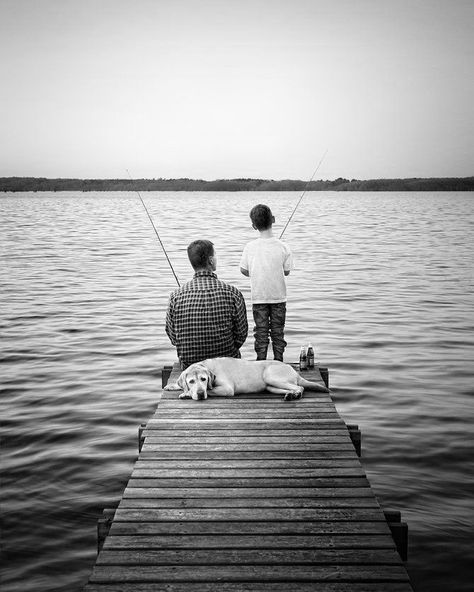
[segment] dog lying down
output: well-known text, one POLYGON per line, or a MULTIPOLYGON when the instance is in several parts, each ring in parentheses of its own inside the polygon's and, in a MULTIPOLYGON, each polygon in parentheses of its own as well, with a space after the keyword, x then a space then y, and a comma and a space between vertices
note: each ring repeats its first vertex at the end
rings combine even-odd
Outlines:
POLYGON ((302 378, 291 366, 279 361, 248 361, 236 358, 224 357, 208 359, 191 365, 183 371, 176 383, 166 385, 164 390, 184 390, 179 398, 191 398, 195 400, 207 399, 208 393, 213 396, 231 397, 236 394, 253 393, 261 392, 266 390, 272 393, 283 395, 285 400, 301 399, 305 388, 321 392, 330 392, 326 387, 302 378))

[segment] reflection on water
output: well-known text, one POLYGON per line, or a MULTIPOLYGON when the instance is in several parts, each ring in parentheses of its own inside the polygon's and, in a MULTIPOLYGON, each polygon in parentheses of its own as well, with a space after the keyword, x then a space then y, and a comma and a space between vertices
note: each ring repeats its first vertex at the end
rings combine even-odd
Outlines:
MULTIPOLYGON (((137 426, 155 410, 160 368, 176 358, 163 329, 168 294, 177 286, 144 210, 135 194, 8 194, 0 198, 2 213, 2 358, 2 505, 5 555, 2 591, 81 590, 95 561, 95 527, 99 512, 119 498, 137 455, 137 426)), ((417 591, 469 590, 471 579, 469 556, 472 544, 472 470, 473 374, 473 197, 466 193, 307 193, 284 236, 295 254, 296 268, 288 278, 287 361, 296 361, 300 346, 311 341, 321 362, 329 366, 337 405, 344 419, 362 426, 364 466, 383 507, 400 509, 409 526, 410 546, 408 569, 417 591)), ((143 195, 181 282, 191 276, 185 248, 195 238, 210 238, 216 244, 219 277, 240 287, 250 305, 249 280, 239 274, 238 265, 243 244, 255 237, 247 213, 256 202, 268 203, 276 215, 276 235, 281 231, 300 195, 294 193, 156 193, 143 195)), ((253 358, 251 337, 243 348, 243 356, 253 358)))

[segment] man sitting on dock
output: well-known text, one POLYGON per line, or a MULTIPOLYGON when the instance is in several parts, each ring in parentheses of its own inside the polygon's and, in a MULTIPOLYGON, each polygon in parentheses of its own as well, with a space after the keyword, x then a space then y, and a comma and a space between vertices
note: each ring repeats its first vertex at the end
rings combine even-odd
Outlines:
POLYGON ((216 258, 213 243, 207 240, 197 240, 188 245, 188 256, 195 273, 192 280, 171 293, 168 306, 166 321, 166 332, 172 344, 176 346, 181 368, 184 369, 190 365, 208 358, 221 357, 241 358, 239 349, 245 341, 248 333, 246 306, 243 296, 238 289, 218 279, 216 273, 216 258))

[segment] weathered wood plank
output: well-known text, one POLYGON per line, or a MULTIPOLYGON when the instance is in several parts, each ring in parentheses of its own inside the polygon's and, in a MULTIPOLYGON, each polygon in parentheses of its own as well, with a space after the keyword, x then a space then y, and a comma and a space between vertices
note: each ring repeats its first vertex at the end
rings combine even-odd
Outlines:
POLYGON ((288 565, 231 565, 221 566, 217 565, 209 566, 205 565, 153 566, 146 565, 134 566, 96 566, 91 577, 91 582, 104 582, 117 581, 141 582, 145 581, 156 582, 184 582, 231 581, 237 582, 268 581, 298 582, 305 581, 311 582, 344 581, 367 581, 388 582, 392 581, 407 582, 408 577, 403 566, 384 566, 374 565, 370 566, 352 565, 323 566, 303 564, 292 570, 288 569, 288 565))
POLYGON ((310 468, 273 468, 268 469, 260 468, 255 469, 243 468, 238 468, 228 469, 224 468, 214 469, 204 468, 190 469, 154 468, 150 467, 146 468, 134 468, 132 474, 132 478, 152 478, 156 479, 179 478, 192 478, 201 479, 224 478, 235 478, 239 479, 250 478, 272 479, 287 478, 304 478, 308 477, 312 478, 325 477, 365 477, 365 473, 361 467, 352 466, 351 467, 310 468))
POLYGON ((258 521, 214 521, 210 522, 198 521, 122 522, 114 520, 111 526, 110 535, 163 535, 167 534, 172 535, 184 534, 189 535, 227 535, 234 534, 238 535, 253 534, 293 535, 302 534, 314 535, 323 534, 340 534, 349 535, 382 534, 391 536, 387 523, 382 521, 369 522, 341 521, 271 521, 266 522, 258 521))
MULTIPOLYGON (((321 405, 312 408, 302 407, 295 407, 289 408, 281 407, 277 408, 271 407, 252 407, 248 408, 218 407, 214 407, 206 406, 204 409, 197 406, 183 408, 179 410, 179 415, 184 418, 189 417, 197 417, 201 419, 228 417, 240 417, 244 418, 248 416, 252 418, 256 417, 260 419, 264 418, 281 417, 307 418, 312 419, 320 417, 323 418, 326 414, 337 416, 337 412, 334 405, 321 405)), ((171 417, 175 417, 177 409, 164 407, 160 409, 156 416, 160 418, 171 417)))
POLYGON ((266 423, 265 419, 313 419, 312 425, 312 429, 318 429, 319 424, 313 420, 318 419, 331 419, 338 425, 342 424, 345 427, 341 419, 332 408, 315 410, 309 409, 297 412, 269 411, 265 409, 259 410, 252 410, 252 412, 242 413, 237 409, 231 411, 224 409, 216 409, 214 413, 202 413, 202 415, 197 411, 191 410, 186 413, 176 410, 170 409, 168 412, 159 414, 150 418, 146 424, 147 429, 153 429, 154 425, 158 423, 162 423, 171 419, 178 421, 194 420, 197 418, 204 422, 210 421, 212 422, 239 419, 243 422, 249 422, 260 421, 260 423, 266 423), (314 417, 315 414, 320 415, 320 417, 314 417))
POLYGON ((172 508, 158 509, 117 509, 114 518, 114 522, 129 522, 194 521, 244 521, 249 522, 254 521, 258 522, 265 521, 324 521, 353 521, 386 522, 383 513, 378 509, 356 508, 333 509, 319 508, 301 508, 296 508, 184 508, 176 509, 172 508))
MULTIPOLYGON (((290 590, 287 582, 230 582, 218 581, 216 582, 169 582, 161 583, 157 582, 149 583, 129 582, 116 583, 88 584, 83 592, 316 592, 313 582, 303 582, 293 583, 290 590)), ((414 592, 409 582, 384 582, 382 587, 380 583, 360 582, 353 582, 349 583, 341 582, 334 583, 319 581, 317 585, 317 592, 414 592)))
POLYGON ((178 478, 158 479, 147 479, 131 478, 129 482, 129 487, 182 487, 186 488, 203 486, 204 487, 215 487, 219 488, 226 487, 258 487, 265 488, 269 487, 273 488, 278 487, 332 487, 369 487, 369 483, 365 477, 344 478, 321 477, 319 478, 312 478, 300 479, 294 478, 286 479, 282 478, 276 479, 247 478, 193 479, 178 478))
MULTIPOLYGON (((281 395, 273 394, 267 391, 263 391, 258 393, 246 393, 244 394, 240 393, 231 397, 217 397, 213 396, 212 392, 208 392, 208 397, 207 401, 219 400, 223 399, 228 400, 238 400, 242 401, 249 400, 266 402, 278 404, 282 404, 287 403, 281 395)), ((160 401, 179 400, 184 400, 178 398, 182 391, 164 391, 159 398, 160 401)), ((305 389, 302 401, 303 400, 311 400, 325 394, 326 393, 305 389)), ((201 403, 204 401, 196 402, 197 404, 201 403)))
POLYGON ((208 400, 195 401, 192 399, 179 400, 175 405, 170 405, 165 402, 159 404, 156 410, 155 415, 167 414, 179 412, 180 414, 197 413, 216 415, 228 413, 240 413, 244 415, 253 415, 264 412, 279 414, 285 413, 290 414, 304 414, 310 412, 337 412, 334 404, 331 400, 321 401, 310 401, 293 403, 284 401, 280 403, 260 404, 253 404, 237 403, 225 405, 208 400))
POLYGON ((231 460, 217 458, 211 459, 197 459, 193 460, 179 459, 162 459, 158 457, 156 460, 148 459, 138 459, 135 464, 135 469, 154 469, 158 468, 179 469, 189 468, 190 469, 202 469, 206 468, 211 469, 261 469, 259 468, 272 469, 303 468, 319 469, 327 467, 352 468, 361 469, 361 464, 358 458, 334 459, 317 459, 309 458, 295 459, 290 463, 285 459, 229 459, 231 460))
POLYGON ((312 415, 306 418, 290 417, 282 414, 282 417, 262 419, 260 416, 250 417, 219 418, 197 417, 192 418, 184 417, 180 414, 166 418, 159 418, 150 420, 147 425, 156 429, 199 429, 203 430, 212 429, 244 429, 248 428, 253 429, 291 429, 310 428, 313 426, 326 424, 325 429, 330 424, 340 425, 346 427, 344 423, 337 414, 318 414, 322 417, 315 417, 312 415))
POLYGON ((218 491, 213 487, 199 486, 185 488, 161 487, 154 487, 148 486, 148 481, 144 487, 136 486, 130 481, 123 494, 124 498, 150 497, 157 498, 163 497, 168 498, 209 498, 218 495, 220 499, 227 498, 251 497, 253 499, 286 498, 291 501, 298 498, 312 498, 316 499, 333 498, 374 498, 372 490, 368 487, 308 487, 304 488, 298 487, 265 487, 242 487, 238 488, 220 487, 218 491))
MULTIPOLYGON (((263 433, 261 429, 214 429, 210 434, 204 430, 198 429, 181 429, 173 430, 157 428, 154 426, 145 427, 142 433, 144 437, 153 437, 160 436, 175 439, 185 437, 202 437, 205 432, 210 436, 220 437, 224 435, 229 435, 229 437, 239 437, 244 438, 256 436, 291 437, 296 437, 294 429, 287 430, 281 429, 267 429, 263 433)), ((306 429, 299 429, 297 433, 297 437, 314 436, 347 435, 348 431, 345 425, 341 424, 330 425, 330 426, 321 427, 317 426, 306 429)))
MULTIPOLYGON (((281 395, 273 394, 267 391, 263 391, 258 393, 248 393, 242 394, 240 393, 231 397, 214 397, 212 392, 208 392, 208 397, 207 401, 226 399, 224 400, 237 400, 244 401, 250 399, 254 401, 260 401, 273 402, 276 404, 282 404, 287 403, 281 395)), ((165 391, 161 394, 160 401, 179 400, 179 396, 182 391, 165 391)), ((305 389, 302 401, 303 400, 309 400, 320 397, 326 393, 305 389)), ((177 382, 172 380, 169 382, 177 382)), ((325 383, 321 383, 322 387, 325 383)), ((195 403, 203 403, 203 401, 195 403)))
MULTIPOLYGON (((285 448, 285 446, 275 443, 253 443, 249 444, 245 442, 239 443, 200 444, 192 441, 176 444, 159 444, 145 441, 141 450, 172 450, 176 452, 183 451, 191 449, 195 451, 237 451, 249 451, 254 452, 267 450, 270 451, 277 451, 285 448)), ((323 442, 317 444, 303 442, 299 443, 295 442, 290 448, 312 453, 322 451, 346 451, 353 452, 354 448, 350 440, 346 442, 327 443, 323 442)))
POLYGON ((124 535, 108 536, 104 545, 104 549, 120 549, 124 548, 137 549, 220 549, 228 548, 252 549, 259 548, 306 549, 395 549, 393 538, 387 534, 365 534, 361 536, 357 534, 317 535, 285 535, 275 534, 267 535, 263 534, 253 535, 215 535, 211 536, 196 534, 190 536, 184 535, 177 536, 170 534, 165 536, 157 535, 124 535))
MULTIPOLYGON (((281 395, 273 394, 267 391, 263 391, 258 393, 246 393, 244 394, 240 393, 231 397, 216 397, 210 392, 208 392, 208 401, 223 399, 229 399, 242 400, 244 401, 248 399, 263 401, 273 401, 276 403, 286 403, 281 395)), ((179 397, 181 391, 164 391, 161 395, 160 400, 180 400, 179 397)), ((323 393, 306 389, 304 392, 304 400, 311 399, 320 396, 325 393, 323 393)))
MULTIPOLYGON (((349 434, 340 433, 340 435, 306 436, 298 436, 296 441, 294 436, 269 436, 265 435, 245 437, 245 444, 280 444, 282 447, 299 445, 301 443, 307 444, 340 443, 347 443, 351 442, 349 434)), ((187 443, 212 444, 239 444, 243 441, 243 436, 235 437, 230 436, 228 437, 222 436, 204 435, 200 438, 195 436, 191 437, 185 436, 181 437, 178 442, 173 438, 169 438, 159 435, 148 436, 147 444, 169 444, 173 445, 177 443, 183 445, 187 443)))
POLYGON ((372 497, 357 497, 343 498, 339 497, 329 498, 306 498, 302 497, 296 498, 254 498, 250 497, 232 498, 209 497, 205 498, 183 498, 123 497, 118 507, 123 509, 138 508, 234 508, 276 508, 280 507, 295 508, 379 508, 378 502, 372 497))
POLYGON ((264 549, 260 548, 246 549, 224 549, 194 549, 191 554, 188 549, 144 550, 102 550, 97 559, 97 565, 210 565, 240 564, 251 565, 282 564, 341 565, 347 564, 368 565, 400 565, 400 558, 395 549, 291 549, 286 548, 276 549, 264 549))
POLYGON ((334 402, 329 394, 319 393, 310 398, 304 396, 301 400, 285 401, 280 397, 271 400, 267 399, 263 400, 252 398, 243 399, 238 396, 230 397, 214 397, 210 396, 206 401, 195 401, 191 399, 162 399, 158 401, 159 409, 164 408, 169 408, 180 409, 184 406, 192 407, 198 405, 203 405, 211 407, 241 408, 272 407, 281 406, 287 408, 312 406, 320 404, 331 404, 334 408, 334 402))
POLYGON ((352 459, 357 458, 353 446, 340 448, 328 447, 324 450, 320 445, 317 450, 294 450, 293 448, 284 450, 257 450, 253 448, 245 450, 234 448, 231 450, 214 450, 212 447, 206 450, 198 450, 191 447, 184 450, 176 450, 172 447, 165 449, 161 446, 156 444, 150 445, 144 444, 139 457, 141 459, 156 458, 159 454, 159 458, 166 459, 215 459, 219 458, 226 459, 287 459, 291 460, 298 459, 352 459))

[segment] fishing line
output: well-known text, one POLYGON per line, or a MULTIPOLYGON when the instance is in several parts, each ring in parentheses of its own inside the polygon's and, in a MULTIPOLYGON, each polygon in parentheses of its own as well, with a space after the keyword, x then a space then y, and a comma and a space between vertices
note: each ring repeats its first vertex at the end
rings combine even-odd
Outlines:
MULTIPOLYGON (((164 253, 178 285, 180 288, 180 283, 172 265, 165 248, 157 230, 152 218, 143 200, 139 191, 135 190, 138 195, 151 223, 164 253)), ((131 181, 133 180, 128 169, 126 169, 128 175, 131 181)))
POLYGON ((285 226, 282 231, 279 238, 281 239, 292 218, 304 196, 307 190, 308 186, 309 186, 320 167, 328 151, 328 149, 326 149, 310 179, 307 183, 302 194, 299 199, 285 226))

